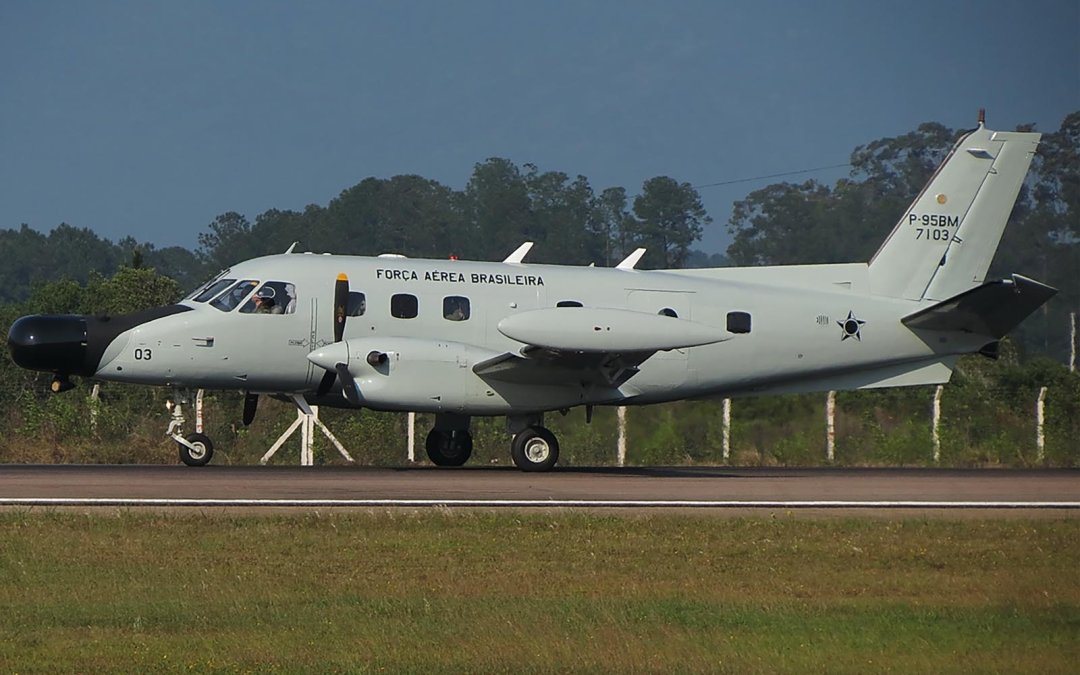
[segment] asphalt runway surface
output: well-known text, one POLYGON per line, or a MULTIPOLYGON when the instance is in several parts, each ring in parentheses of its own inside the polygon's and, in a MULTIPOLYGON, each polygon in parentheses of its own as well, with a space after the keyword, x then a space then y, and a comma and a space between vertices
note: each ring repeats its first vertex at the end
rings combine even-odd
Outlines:
POLYGON ((0 465, 0 505, 11 506, 437 506, 591 507, 808 508, 841 509, 899 508, 972 509, 1045 509, 1080 514, 1080 470, 921 469, 664 467, 634 468, 563 468, 547 473, 525 473, 509 467, 469 467, 446 469, 424 466, 393 468, 353 467, 210 466, 204 467, 128 465, 0 465))

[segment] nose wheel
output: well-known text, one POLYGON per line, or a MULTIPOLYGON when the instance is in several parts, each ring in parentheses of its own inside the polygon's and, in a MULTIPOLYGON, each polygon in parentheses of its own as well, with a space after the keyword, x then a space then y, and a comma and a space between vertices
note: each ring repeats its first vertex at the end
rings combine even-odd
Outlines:
POLYGON ((179 458, 185 465, 194 467, 203 466, 210 462, 213 455, 213 445, 209 437, 200 433, 192 433, 182 439, 176 439, 179 450, 179 458))
POLYGON ((559 452, 559 445, 556 437, 550 430, 541 426, 529 426, 515 435, 511 445, 511 455, 516 466, 521 470, 534 472, 547 471, 554 467, 558 460, 559 452))
POLYGON ((471 455, 473 447, 473 441, 469 430, 448 430, 435 428, 429 433, 426 440, 426 449, 428 457, 433 464, 446 467, 461 466, 467 462, 471 455))

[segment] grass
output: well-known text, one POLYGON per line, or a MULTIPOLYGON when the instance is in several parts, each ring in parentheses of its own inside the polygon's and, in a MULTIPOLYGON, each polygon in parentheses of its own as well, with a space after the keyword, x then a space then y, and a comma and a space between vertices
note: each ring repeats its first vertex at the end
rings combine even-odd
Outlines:
POLYGON ((9 512, 0 514, 0 666, 4 672, 104 671, 317 672, 867 672, 1073 672, 1080 656, 1080 519, 916 520, 745 518, 676 515, 612 516, 566 512, 520 513, 441 510, 269 515, 116 512, 9 512))

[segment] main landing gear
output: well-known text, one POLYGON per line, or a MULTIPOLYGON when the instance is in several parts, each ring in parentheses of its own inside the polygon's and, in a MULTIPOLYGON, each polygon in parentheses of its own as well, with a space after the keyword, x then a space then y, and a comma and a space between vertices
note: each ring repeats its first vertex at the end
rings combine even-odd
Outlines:
POLYGON ((427 436, 425 445, 427 454, 431 462, 437 466, 454 467, 464 465, 471 456, 473 448, 473 441, 469 429, 470 418, 466 416, 447 414, 437 414, 435 426, 427 436))
POLYGON ((559 453, 559 445, 557 439, 553 433, 545 427, 536 425, 528 427, 514 435, 511 447, 511 455, 516 466, 521 470, 534 472, 547 471, 554 467, 558 459, 559 453))
MULTIPOLYGON (((542 416, 538 415, 512 416, 507 418, 507 428, 513 436, 511 447, 511 456, 515 465, 523 471, 538 472, 551 470, 559 459, 559 443, 554 434, 542 425, 542 416)), ((461 466, 467 462, 473 451, 473 440, 469 430, 470 417, 448 414, 437 414, 435 426, 426 438, 426 451, 431 462, 437 466, 461 466)))

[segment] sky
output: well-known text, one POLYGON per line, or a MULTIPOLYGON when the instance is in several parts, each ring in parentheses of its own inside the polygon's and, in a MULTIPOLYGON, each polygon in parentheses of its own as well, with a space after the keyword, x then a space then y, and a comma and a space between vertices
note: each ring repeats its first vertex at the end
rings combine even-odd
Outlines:
MULTIPOLYGON (((0 228, 32 227, 45 232, 64 221, 113 240, 129 235, 159 246, 196 247, 198 234, 220 213, 237 210, 252 220, 262 211, 322 205, 365 178, 414 173, 461 190, 476 164, 494 156, 587 178, 596 192, 618 185, 637 195, 644 180, 663 174, 695 186, 845 163, 855 146, 914 130, 921 122, 936 121, 954 129, 973 127, 979 108, 987 108, 988 127, 1007 129, 1033 121, 1041 131, 1056 131, 1065 115, 1080 108, 1080 0, 725 2, 554 1, 277 1, 9 0, 0 4, 0 228)), ((776 179, 699 188, 712 222, 698 248, 722 253, 731 239, 726 229, 733 203, 776 179)), ((795 176, 831 183, 848 172, 842 167, 795 176)))

